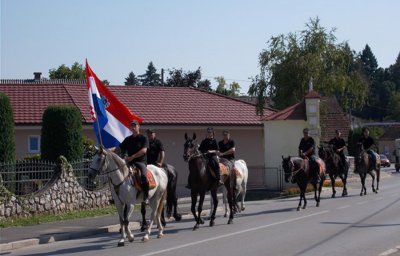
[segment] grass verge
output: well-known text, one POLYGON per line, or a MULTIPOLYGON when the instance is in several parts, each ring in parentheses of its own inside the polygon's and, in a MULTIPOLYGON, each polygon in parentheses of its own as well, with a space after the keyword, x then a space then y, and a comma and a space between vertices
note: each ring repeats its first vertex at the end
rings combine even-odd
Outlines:
POLYGON ((16 226, 25 226, 34 225, 51 222, 58 221, 76 219, 99 216, 109 215, 117 213, 116 207, 113 205, 103 208, 82 210, 78 210, 59 214, 55 215, 56 214, 40 214, 27 217, 10 218, 6 219, 0 219, 0 228, 4 228, 16 226))

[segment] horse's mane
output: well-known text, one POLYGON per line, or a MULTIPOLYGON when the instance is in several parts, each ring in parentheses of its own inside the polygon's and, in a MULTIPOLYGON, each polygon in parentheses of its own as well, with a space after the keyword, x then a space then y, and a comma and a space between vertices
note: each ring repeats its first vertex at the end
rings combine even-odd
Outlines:
POLYGON ((128 174, 129 172, 129 170, 126 164, 125 160, 120 157, 115 153, 112 151, 107 149, 107 152, 110 153, 112 158, 120 170, 124 175, 124 176, 128 174))

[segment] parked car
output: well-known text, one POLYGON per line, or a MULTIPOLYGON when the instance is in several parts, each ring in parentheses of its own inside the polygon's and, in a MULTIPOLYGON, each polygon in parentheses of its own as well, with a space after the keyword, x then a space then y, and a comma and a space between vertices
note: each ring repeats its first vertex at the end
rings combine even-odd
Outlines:
POLYGON ((381 154, 380 153, 381 165, 381 166, 386 167, 390 167, 391 165, 390 160, 385 156, 387 155, 381 154))

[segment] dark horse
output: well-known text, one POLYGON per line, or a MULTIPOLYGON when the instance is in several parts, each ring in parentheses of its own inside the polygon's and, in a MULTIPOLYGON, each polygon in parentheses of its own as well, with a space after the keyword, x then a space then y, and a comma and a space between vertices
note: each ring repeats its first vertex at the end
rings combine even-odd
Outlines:
POLYGON ((342 163, 340 155, 334 152, 333 147, 330 145, 326 147, 323 146, 319 147, 319 149, 318 153, 320 158, 325 161, 326 167, 327 173, 328 173, 331 181, 332 191, 332 198, 334 198, 336 193, 335 186, 335 181, 338 176, 342 180, 343 186, 342 196, 344 196, 348 195, 347 190, 347 179, 349 167, 350 166, 346 163, 342 163))
MULTIPOLYGON (((166 209, 167 217, 169 218, 172 216, 174 217, 175 221, 180 221, 182 218, 181 214, 179 214, 177 210, 177 206, 178 202, 177 201, 176 188, 177 184, 178 174, 175 169, 172 165, 167 165, 167 174, 168 178, 167 191, 167 200, 166 209), (173 215, 172 215, 172 211, 174 212, 173 215)), ((141 207, 142 221, 141 230, 142 232, 146 230, 148 228, 148 224, 145 217, 146 215, 146 208, 144 204, 142 204, 141 207)), ((161 215, 161 222, 164 227, 166 224, 164 213, 164 210, 161 215)))
POLYGON ((301 208, 302 199, 304 202, 303 209, 306 209, 307 205, 307 201, 305 195, 307 184, 311 183, 314 189, 314 197, 316 202, 316 206, 319 207, 320 201, 320 196, 324 180, 325 180, 325 170, 319 171, 320 166, 317 163, 313 162, 312 163, 299 157, 290 157, 284 158, 282 155, 282 167, 284 171, 285 181, 289 182, 290 177, 292 183, 297 183, 300 190, 300 200, 297 208, 298 212, 301 208), (316 175, 317 171, 320 176, 320 182, 317 182, 316 175))
POLYGON ((379 155, 376 155, 376 160, 377 164, 376 166, 372 166, 372 160, 366 150, 364 150, 363 145, 360 143, 357 144, 357 149, 355 157, 355 172, 358 172, 361 180, 362 188, 359 196, 366 195, 365 179, 367 174, 371 175, 372 179, 372 190, 374 193, 378 193, 379 188, 380 172, 380 160, 379 155), (376 190, 374 186, 375 178, 374 170, 376 174, 377 185, 376 190))
MULTIPOLYGON (((200 224, 204 224, 201 214, 206 191, 211 191, 211 196, 214 203, 210 220, 210 226, 214 226, 215 215, 218 204, 217 193, 218 183, 211 175, 208 169, 209 169, 206 158, 204 156, 198 149, 198 144, 196 140, 196 134, 193 134, 193 138, 189 138, 185 132, 185 137, 184 152, 183 156, 184 160, 188 162, 190 175, 189 175, 191 187, 191 211, 195 219, 196 223, 193 229, 194 230, 198 229, 200 224), (200 195, 198 207, 196 212, 197 196, 200 195)), ((230 214, 228 224, 233 223, 233 196, 232 187, 229 174, 227 179, 224 183, 228 192, 228 201, 230 210, 230 214)))

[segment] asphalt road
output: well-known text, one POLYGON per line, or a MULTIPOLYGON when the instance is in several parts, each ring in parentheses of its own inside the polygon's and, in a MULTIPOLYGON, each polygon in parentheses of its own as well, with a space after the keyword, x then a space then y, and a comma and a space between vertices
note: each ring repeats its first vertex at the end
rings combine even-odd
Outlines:
MULTIPOLYGON (((331 190, 325 190, 320 207, 316 207, 311 195, 306 196, 309 200, 307 209, 297 212, 296 208, 298 203, 298 198, 290 198, 247 202, 247 207, 245 211, 237 215, 232 225, 227 225, 227 219, 221 216, 222 211, 218 212, 215 227, 208 227, 208 221, 198 231, 192 231, 194 223, 190 216, 179 223, 175 222, 168 223, 163 239, 156 239, 156 231, 152 235, 150 241, 145 243, 140 240, 143 234, 135 230, 135 241, 123 247, 116 247, 119 237, 118 233, 104 234, 83 239, 78 239, 34 246, 0 254, 1 255, 94 255, 98 256, 137 255, 244 255, 327 255, 382 255, 390 249, 400 245, 400 174, 395 173, 381 180, 379 194, 373 194, 371 190, 371 179, 367 178, 367 195, 360 197, 360 183, 358 179, 350 184, 348 197, 330 198, 331 190)), ((341 195, 341 187, 337 193, 341 195)))

